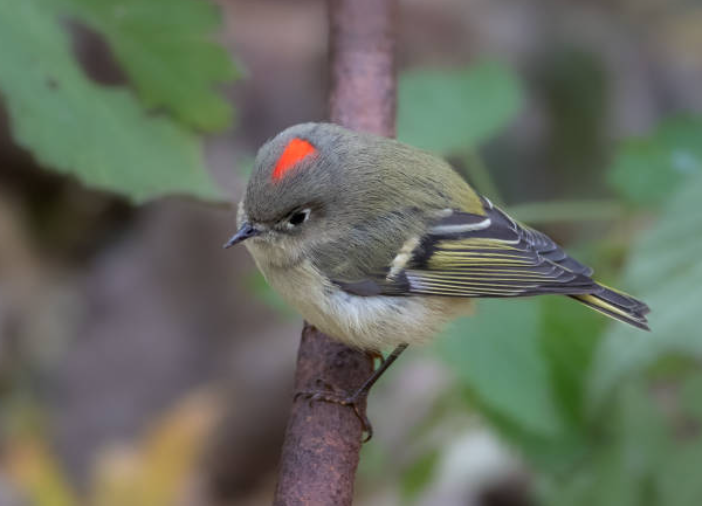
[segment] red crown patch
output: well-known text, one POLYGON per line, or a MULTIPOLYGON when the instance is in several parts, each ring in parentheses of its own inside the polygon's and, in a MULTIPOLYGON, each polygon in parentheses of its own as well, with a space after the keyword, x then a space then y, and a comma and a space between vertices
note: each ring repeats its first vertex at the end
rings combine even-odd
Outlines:
POLYGON ((287 145, 277 162, 271 177, 275 181, 280 180, 283 176, 300 162, 313 154, 317 153, 317 149, 310 143, 304 139, 296 138, 292 138, 287 145))

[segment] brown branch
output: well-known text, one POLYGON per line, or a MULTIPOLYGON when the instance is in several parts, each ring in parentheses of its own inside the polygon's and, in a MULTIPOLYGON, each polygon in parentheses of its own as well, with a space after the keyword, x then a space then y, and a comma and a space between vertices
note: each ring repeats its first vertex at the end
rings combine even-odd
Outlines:
MULTIPOLYGON (((329 120, 347 127, 394 137, 396 94, 394 64, 394 27, 396 15, 396 0, 329 0, 331 87, 329 120)), ((310 404, 301 399, 292 405, 283 447, 274 505, 351 505, 353 490, 362 436, 361 424, 351 408, 322 402, 310 404)), ((351 391, 360 385, 372 372, 372 360, 368 355, 340 344, 306 324, 302 332, 294 390, 303 391, 318 388, 315 382, 321 379, 340 390, 351 391)))
POLYGON ((396 87, 396 79, 394 65, 394 26, 396 15, 396 0, 330 0, 330 38, 332 87, 330 95, 330 117, 331 121, 352 129, 366 131, 389 137, 395 137, 396 87))

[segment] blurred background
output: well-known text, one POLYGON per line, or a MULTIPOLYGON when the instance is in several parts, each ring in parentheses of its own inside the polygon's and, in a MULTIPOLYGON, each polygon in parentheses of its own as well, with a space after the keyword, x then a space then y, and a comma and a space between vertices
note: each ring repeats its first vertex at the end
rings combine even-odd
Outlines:
MULTIPOLYGON (((323 0, 22 0, 0 0, 0 506, 268 505, 289 405, 301 320, 268 290, 243 248, 224 252, 220 246, 234 230, 235 209, 258 145, 288 125, 325 118, 327 79, 327 18, 323 0)), ((456 322, 435 345, 409 351, 372 392, 369 409, 376 437, 363 448, 357 486, 357 505, 692 506, 702 504, 702 334, 698 322, 702 298, 702 5, 694 0, 401 0, 397 48, 400 74, 398 137, 448 158, 481 191, 523 221, 544 230, 597 270, 600 279, 637 295, 652 306, 650 334, 630 329, 559 297, 479 303, 475 316, 456 322)))

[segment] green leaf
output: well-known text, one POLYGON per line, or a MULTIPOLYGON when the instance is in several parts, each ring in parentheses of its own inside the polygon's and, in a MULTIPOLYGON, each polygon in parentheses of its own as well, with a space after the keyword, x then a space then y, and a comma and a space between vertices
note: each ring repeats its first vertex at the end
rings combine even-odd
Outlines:
POLYGON ((240 75, 224 48, 214 42, 214 32, 219 28, 220 18, 213 4, 200 0, 63 0, 68 7, 67 14, 76 16, 81 21, 105 36, 119 61, 137 88, 141 98, 148 108, 166 108, 182 121, 196 128, 209 131, 220 130, 230 125, 232 118, 232 107, 215 89, 216 84, 230 81, 240 75))
MULTIPOLYGON (((702 467, 702 438, 696 430, 680 431, 681 427, 694 427, 693 420, 685 418, 686 398, 677 399, 674 393, 677 385, 695 384, 696 394, 699 394, 699 371, 684 369, 667 379, 664 402, 652 394, 652 383, 640 377, 619 385, 606 408, 601 411, 596 430, 590 432, 590 454, 568 473, 541 477, 541 498, 546 506, 637 506, 641 505, 660 506, 696 506, 702 503, 702 483, 693 471, 702 467)), ((694 401, 699 404, 699 397, 694 401)))
POLYGON ((702 118, 678 118, 664 123, 649 137, 625 141, 619 150, 609 174, 609 184, 630 202, 641 205, 660 204, 686 179, 702 173, 702 118))
POLYGON ((671 454, 662 464, 657 475, 657 484, 661 499, 659 503, 662 506, 699 506, 702 502, 702 482, 698 477, 697 470, 702 469, 702 438, 698 437, 695 441, 678 443, 671 454))
POLYGON ((566 468, 581 459, 587 451, 587 420, 585 414, 586 387, 593 354, 602 332, 603 320, 589 309, 563 297, 552 296, 520 301, 480 301, 475 317, 464 320, 449 330, 449 335, 438 343, 442 356, 455 370, 463 386, 469 390, 471 403, 479 408, 482 414, 537 467, 552 472, 566 468))
POLYGON ((678 354, 691 357, 702 357, 702 335, 700 331, 699 315, 702 298, 702 213, 702 174, 693 178, 675 194, 656 225, 642 237, 632 249, 632 255, 625 271, 625 288, 649 304, 652 310, 650 317, 652 332, 646 333, 618 323, 611 325, 602 344, 598 350, 590 380, 590 397, 592 403, 599 404, 621 378, 645 367, 661 357, 670 354, 678 354))
POLYGON ((696 370, 696 374, 691 374, 682 385, 681 400, 685 408, 689 415, 696 418, 698 422, 702 422, 702 372, 696 370))
POLYGON ((542 498, 547 506, 638 506, 644 504, 665 504, 654 501, 648 502, 653 475, 666 450, 668 436, 660 414, 648 394, 646 385, 641 380, 623 386, 618 392, 600 425, 602 434, 595 432, 590 433, 590 454, 567 474, 547 477, 541 492, 542 498))
POLYGON ((506 416, 501 411, 497 411, 485 396, 479 397, 468 390, 468 400, 471 407, 478 409, 480 413, 501 436, 516 449, 523 458, 529 462, 530 466, 542 472, 556 473, 568 468, 583 457, 587 452, 589 443, 575 427, 569 427, 564 424, 563 429, 557 432, 545 433, 536 433, 519 419, 506 416))
POLYGON ((416 499, 417 497, 431 481, 433 479, 437 464, 439 455, 438 450, 433 450, 423 455, 414 461, 410 467, 402 474, 401 490, 404 505, 416 499))
POLYGON ((519 80, 509 69, 497 63, 488 62, 459 70, 414 70, 406 72, 400 77, 398 95, 398 138, 402 141, 442 155, 462 153, 483 143, 503 129, 517 114, 522 104, 522 94, 519 80))
POLYGON ((587 421, 585 410, 589 372, 596 348, 602 336, 605 320, 602 316, 575 302, 564 297, 551 296, 540 298, 542 316, 541 347, 551 373, 551 382, 562 414, 567 418, 569 427, 583 427, 587 421))
POLYGON ((221 198, 204 168, 201 146, 196 137, 166 118, 147 114, 131 94, 123 90, 99 87, 85 77, 71 53, 67 35, 58 22, 53 2, 46 0, 0 0, 0 89, 5 97, 15 141, 33 152, 40 163, 81 179, 86 185, 123 194, 138 202, 169 194, 181 194, 210 199, 221 198))
POLYGON ((439 354, 454 370, 459 381, 472 392, 484 409, 485 414, 502 425, 509 424, 540 438, 556 438, 562 435, 564 428, 554 397, 548 366, 541 354, 539 340, 539 302, 535 300, 506 301, 502 300, 480 300, 475 316, 461 319, 454 323, 437 343, 439 354))
POLYGON ((595 221, 599 220, 610 221, 621 217, 624 208, 619 202, 607 200, 558 200, 544 202, 532 202, 510 206, 506 210, 513 218, 531 225, 536 224, 555 223, 573 221, 595 221))

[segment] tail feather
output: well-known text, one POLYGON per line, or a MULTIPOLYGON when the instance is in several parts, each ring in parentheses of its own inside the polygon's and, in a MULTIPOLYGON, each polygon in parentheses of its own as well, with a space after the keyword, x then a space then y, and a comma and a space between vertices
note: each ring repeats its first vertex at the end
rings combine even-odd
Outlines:
POLYGON ((617 320, 624 322, 641 329, 649 330, 648 323, 646 316, 650 311, 649 307, 644 303, 636 299, 629 295, 603 285, 599 284, 601 290, 594 293, 569 295, 573 298, 597 311, 617 320))

